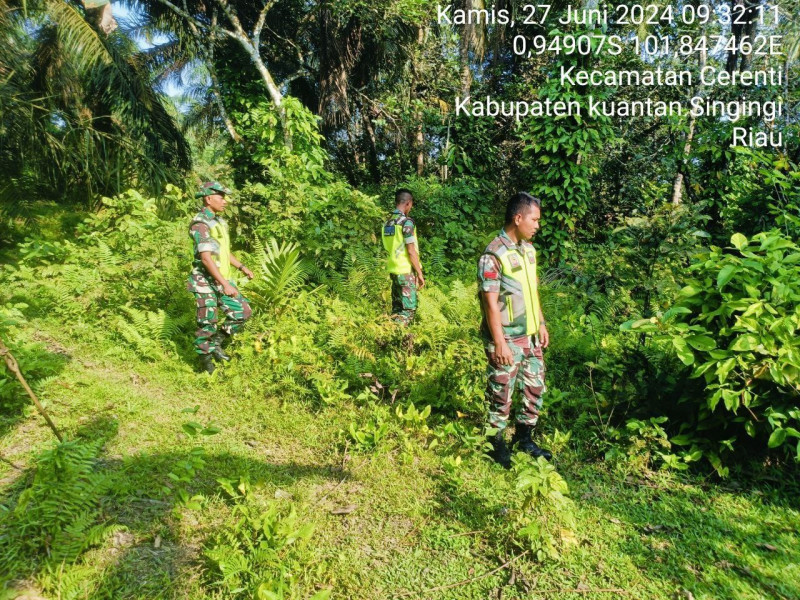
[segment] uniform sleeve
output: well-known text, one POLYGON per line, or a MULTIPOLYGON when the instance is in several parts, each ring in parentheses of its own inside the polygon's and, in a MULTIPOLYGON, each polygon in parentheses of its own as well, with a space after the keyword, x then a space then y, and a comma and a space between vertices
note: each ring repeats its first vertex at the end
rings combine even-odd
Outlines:
POLYGON ((190 228, 191 233, 198 253, 205 252, 211 252, 215 250, 216 246, 216 240, 211 237, 209 228, 207 224, 200 222, 194 222, 190 228))
POLYGON ((478 282, 479 290, 483 292, 500 292, 500 279, 502 271, 501 265, 496 257, 490 254, 485 254, 480 257, 478 264, 478 282))
POLYGON ((404 222, 402 228, 402 232, 405 244, 412 244, 416 243, 415 228, 415 223, 411 218, 407 218, 404 222))

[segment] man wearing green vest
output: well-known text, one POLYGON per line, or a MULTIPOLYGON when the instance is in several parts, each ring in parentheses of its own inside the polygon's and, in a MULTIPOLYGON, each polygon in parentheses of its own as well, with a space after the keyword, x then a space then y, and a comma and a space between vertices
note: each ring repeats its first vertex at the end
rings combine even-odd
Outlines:
POLYGON ((240 330, 251 315, 251 309, 248 302, 241 294, 232 278, 231 267, 239 270, 251 280, 254 274, 231 253, 228 225, 220 215, 227 205, 226 195, 232 192, 217 182, 205 182, 195 197, 203 199, 204 207, 192 220, 189 231, 194 247, 193 268, 187 280, 187 288, 196 298, 198 328, 196 334, 195 345, 203 370, 210 374, 215 370, 214 359, 229 361, 230 357, 223 351, 223 344, 235 333, 240 330), (226 314, 226 322, 218 329, 218 315, 220 309, 226 314))
POLYGON ((413 206, 413 195, 408 189, 398 189, 395 195, 396 208, 390 217, 384 224, 382 235, 383 244, 388 254, 387 267, 391 277, 392 319, 404 325, 409 325, 413 321, 417 306, 417 291, 423 287, 425 283, 419 258, 418 243, 414 221, 408 216, 413 206))
POLYGON ((531 434, 537 422, 542 404, 542 396, 546 389, 544 381, 545 369, 542 350, 549 345, 549 336, 539 301, 536 252, 530 241, 539 228, 540 200, 526 193, 517 193, 508 201, 504 227, 487 247, 478 264, 478 281, 482 312, 481 333, 489 363, 487 371, 488 381, 485 396, 489 406, 488 424, 492 432, 490 439, 493 449, 489 456, 506 468, 511 467, 511 454, 504 437, 512 406, 512 398, 515 387, 520 389, 522 398, 517 413, 512 445, 534 457, 544 456, 549 461, 552 453, 537 446, 531 439, 531 434))

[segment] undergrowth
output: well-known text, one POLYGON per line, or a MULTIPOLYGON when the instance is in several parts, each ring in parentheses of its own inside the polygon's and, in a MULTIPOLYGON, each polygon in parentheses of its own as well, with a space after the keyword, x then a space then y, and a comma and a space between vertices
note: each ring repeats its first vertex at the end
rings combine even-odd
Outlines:
MULTIPOLYGON (((599 574, 598 551, 617 566, 613 576, 648 597, 666 597, 690 584, 676 563, 682 551, 664 549, 681 541, 675 525, 650 524, 636 506, 642 487, 673 495, 684 513, 693 506, 690 495, 709 486, 707 476, 726 473, 703 460, 701 435, 670 401, 698 387, 679 375, 687 358, 679 343, 664 341, 640 326, 620 332, 621 325, 693 312, 669 310, 681 287, 676 266, 692 260, 703 237, 679 214, 655 214, 653 229, 632 221, 616 234, 622 253, 639 255, 640 264, 616 271, 607 248, 589 249, 581 266, 542 269, 542 298, 553 344, 547 351, 548 391, 537 441, 557 454, 553 464, 516 457, 513 471, 497 470, 485 457, 483 392, 486 360, 476 327, 480 317, 472 269, 464 259, 478 242, 458 246, 448 268, 433 266, 414 325, 403 329, 388 319, 389 289, 377 243, 337 244, 321 263, 326 248, 265 237, 236 253, 257 272, 257 279, 241 287, 254 303, 254 316, 231 348, 235 359, 211 378, 197 376, 191 349, 193 303, 184 286, 190 248, 184 226, 191 204, 175 190, 170 205, 180 214, 164 215, 159 203, 133 192, 104 202, 103 210, 86 218, 72 239, 53 240, 34 234, 20 244, 17 259, 0 270, 0 283, 8 295, 0 309, 0 329, 45 402, 76 432, 83 413, 126 410, 122 422, 142 421, 114 451, 132 455, 114 466, 97 437, 77 438, 40 453, 29 469, 5 488, 0 517, 0 568, 17 582, 27 577, 42 589, 62 597, 133 597, 121 574, 101 578, 109 536, 139 523, 137 543, 187 545, 195 549, 186 574, 167 572, 163 580, 191 581, 193 597, 270 598, 385 597, 470 578, 524 552, 513 578, 541 570, 550 587, 565 577, 556 571, 588 564, 599 574), (84 399, 83 380, 96 369, 101 380, 109 364, 132 369, 119 381, 111 379, 71 415, 62 394, 84 399), (110 509, 109 496, 131 512, 132 490, 161 511, 144 525, 110 509), (151 377, 159 380, 136 406, 126 386, 151 377), (174 408, 171 395, 191 395, 191 409, 174 408), (269 462, 275 447, 292 456, 277 468, 269 462), (648 552, 664 555, 672 570, 662 573, 648 552), (617 540, 614 526, 631 522, 627 536, 617 540), (645 583, 632 583, 640 568, 649 574, 645 583), (136 485, 119 476, 120 470, 135 473, 136 485), (81 346, 79 357, 60 344, 81 346), (433 573, 425 586, 422 564, 433 573), (107 400, 108 389, 126 400, 107 400), (649 546, 657 531, 667 538, 649 546), (309 465, 293 465, 296 453, 309 465)), ((739 514, 780 514, 791 524, 797 515, 784 507, 784 491, 774 491, 774 506, 736 499, 717 489, 711 493, 734 504, 722 523, 697 513, 691 522, 714 533, 698 550, 730 560, 723 534, 739 514)), ((0 377, 4 435, 19 436, 17 424, 32 417, 19 387, 5 372, 0 377)), ((494 575, 463 587, 464 597, 484 597, 496 587, 520 598, 535 588, 494 575)), ((794 476, 784 454, 762 454, 764 477, 794 476)), ((748 589, 747 578, 702 583, 707 594, 748 589)), ((743 556, 751 565, 778 565, 796 555, 789 548, 778 558, 743 556)), ((121 566, 137 574, 144 550, 126 554, 121 566)), ((771 422, 790 439, 792 412, 771 422)), ((347 220, 327 199, 311 208, 347 220)), ((296 232, 296 222, 260 226, 267 235, 279 226, 296 232)), ((669 522, 669 511, 659 512, 649 497, 652 513, 669 522)), ((783 529, 769 534, 784 543, 783 529)), ((177 597, 176 589, 157 597, 177 597)))

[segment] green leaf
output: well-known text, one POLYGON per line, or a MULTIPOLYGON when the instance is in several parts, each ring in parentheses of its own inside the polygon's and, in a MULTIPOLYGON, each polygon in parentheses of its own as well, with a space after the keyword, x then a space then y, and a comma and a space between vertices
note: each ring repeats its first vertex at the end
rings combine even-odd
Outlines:
POLYGON ((731 242, 738 250, 742 250, 744 248, 748 245, 748 241, 747 237, 740 233, 735 233, 731 238, 731 242))
POLYGON ((786 430, 782 428, 778 428, 773 431, 769 439, 768 444, 768 448, 777 448, 783 444, 787 436, 786 430))
POLYGON ((640 331, 653 331, 657 329, 657 326, 655 322, 655 317, 650 318, 636 320, 631 324, 631 328, 640 331))
POLYGON ((688 434, 681 434, 670 438, 670 442, 675 445, 684 446, 688 445, 692 443, 692 437, 688 434))
POLYGON ((787 435, 788 436, 796 438, 800 438, 800 431, 792 427, 788 427, 783 430, 786 431, 787 435))
POLYGON ((753 334, 745 334, 737 337, 737 338, 730 347, 731 350, 742 352, 754 350, 759 344, 758 338, 753 334))
POLYGON ((674 345, 678 357, 684 364, 688 366, 694 363, 695 359, 693 352, 688 348, 684 339, 679 337, 672 337, 673 347, 674 345))
POLYGON ((187 422, 182 424, 183 430, 189 435, 193 437, 197 435, 198 430, 202 429, 202 425, 198 423, 194 422, 187 422))
POLYGON ((735 367, 736 363, 736 358, 730 358, 718 364, 716 371, 716 374, 718 378, 720 384, 726 380, 729 373, 735 367))
POLYGON ((701 351, 709 351, 716 348, 716 343, 714 339, 709 336, 701 335, 693 335, 686 338, 686 342, 692 347, 701 351))
POLYGON ((729 264, 723 267, 720 271, 717 277, 717 285, 718 289, 722 289, 734 276, 739 268, 735 265, 729 264))
POLYGON ((697 366, 693 373, 693 377, 699 377, 706 373, 706 372, 717 364, 717 362, 712 360, 697 366))
POLYGON ((687 285, 680 290, 680 294, 685 297, 690 297, 701 293, 702 289, 697 287, 693 285, 687 285))

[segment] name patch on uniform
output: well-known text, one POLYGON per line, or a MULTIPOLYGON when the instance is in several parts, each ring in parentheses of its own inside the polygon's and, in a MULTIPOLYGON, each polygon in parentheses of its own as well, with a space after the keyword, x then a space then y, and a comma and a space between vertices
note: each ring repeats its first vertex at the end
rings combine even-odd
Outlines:
POLYGON ((517 270, 521 268, 522 266, 520 262, 519 257, 515 254, 510 254, 509 252, 508 259, 509 257, 509 262, 512 268, 512 270, 517 270))
POLYGON ((535 254, 531 252, 527 253, 530 264, 535 264, 535 254))
POLYGON ((395 225, 385 225, 383 231, 383 235, 388 236, 394 236, 395 234, 395 225))

